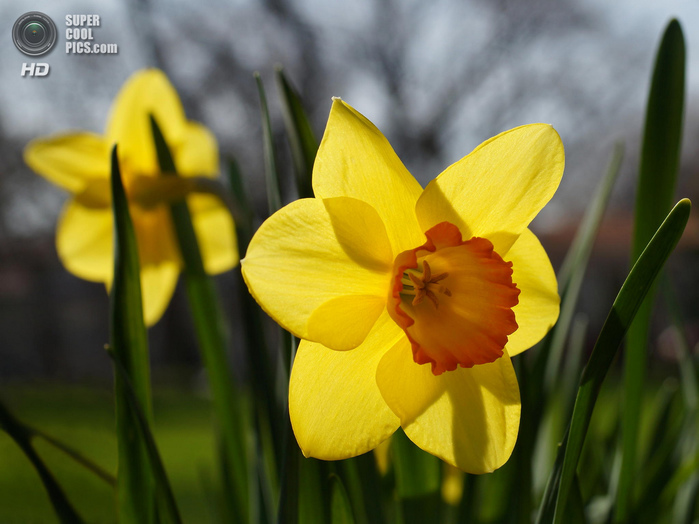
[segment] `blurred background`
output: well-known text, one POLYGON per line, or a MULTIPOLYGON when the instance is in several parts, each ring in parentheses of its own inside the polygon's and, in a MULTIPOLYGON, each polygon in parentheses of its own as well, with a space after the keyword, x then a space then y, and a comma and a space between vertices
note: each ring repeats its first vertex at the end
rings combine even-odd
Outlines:
MULTIPOLYGON (((301 95, 320 139, 333 95, 342 97, 382 129, 405 164, 423 185, 482 141, 513 126, 539 121, 554 124, 566 147, 566 171, 558 193, 533 224, 557 268, 610 157, 614 141, 623 141, 627 148, 622 171, 595 250, 580 304, 591 320, 590 343, 594 338, 628 269, 634 191, 641 131, 653 58, 662 30, 671 17, 679 17, 689 46, 685 127, 678 195, 697 199, 699 184, 699 4, 692 1, 602 1, 437 0, 433 2, 386 0, 332 2, 325 0, 197 1, 130 0, 60 2, 5 0, 0 7, 0 167, 0 378, 5 384, 44 381, 108 385, 112 370, 102 347, 108 339, 108 300, 103 286, 78 279, 63 269, 54 249, 55 227, 67 194, 32 172, 22 161, 22 149, 31 138, 73 129, 103 131, 112 99, 130 74, 148 65, 164 69, 181 96, 188 118, 206 124, 218 138, 224 174, 228 158, 236 158, 263 219, 265 211, 262 146, 258 97, 252 73, 259 70, 268 90, 280 168, 287 174, 286 201, 294 199, 290 157, 277 101, 273 67, 281 65, 301 95), (50 74, 44 78, 20 77, 21 64, 29 59, 15 49, 10 35, 13 22, 29 9, 44 12, 57 23, 59 38, 54 50, 40 60, 50 63, 50 74), (92 29, 96 43, 117 43, 119 54, 91 56, 65 53, 65 14, 100 14, 100 26, 92 29)), ((164 317, 151 331, 154 380, 198 385, 200 379, 198 355, 181 289, 164 317)), ((699 229, 694 218, 669 267, 683 293, 687 325, 696 343, 699 229)), ((219 277, 221 295, 233 319, 236 309, 232 277, 219 277)), ((235 328, 231 351, 236 359, 235 328)))

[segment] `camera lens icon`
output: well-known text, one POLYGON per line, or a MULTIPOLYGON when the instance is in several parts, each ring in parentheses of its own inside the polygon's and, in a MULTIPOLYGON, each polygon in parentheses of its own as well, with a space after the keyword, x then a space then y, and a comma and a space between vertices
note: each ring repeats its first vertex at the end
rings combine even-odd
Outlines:
POLYGON ((57 30, 53 21, 45 14, 38 12, 28 12, 18 18, 14 25, 12 34, 14 43, 18 50, 27 55, 32 56, 39 56, 44 54, 51 50, 56 41, 57 35, 57 30))

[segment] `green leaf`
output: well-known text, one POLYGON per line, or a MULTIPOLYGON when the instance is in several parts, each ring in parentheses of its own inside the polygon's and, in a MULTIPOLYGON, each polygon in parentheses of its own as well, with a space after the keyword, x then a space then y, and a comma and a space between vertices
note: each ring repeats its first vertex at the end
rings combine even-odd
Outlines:
POLYGON ((285 415, 287 423, 284 430, 285 434, 285 447, 282 464, 282 475, 280 489, 280 496, 277 524, 297 524, 299 520, 299 465, 303 457, 293 434, 289 417, 288 408, 285 415))
POLYGON ((282 207, 282 203, 280 188, 280 180, 277 168, 274 149, 274 143, 270 119, 264 86, 259 73, 255 72, 254 77, 257 84, 260 101, 264 158, 265 175, 267 190, 268 206, 269 214, 272 214, 282 207))
MULTIPOLYGON (((523 369, 519 375, 522 400, 522 417, 530 422, 521 427, 517 446, 514 451, 515 459, 520 463, 521 476, 525 474, 533 475, 533 458, 543 415, 546 410, 542 408, 555 392, 558 384, 568 384, 561 380, 561 363, 566 341, 569 337, 571 324, 594 242, 615 183, 619 173, 623 154, 623 144, 616 143, 607 170, 597 187, 557 277, 561 296, 561 311, 557 323, 544 339, 535 355, 534 366, 528 364, 526 355, 520 364, 523 369)), ((527 504, 527 493, 517 493, 518 499, 527 504)), ((513 483, 512 489, 519 490, 521 481, 513 483)), ((568 358, 575 358, 569 351, 568 358)))
POLYGON ((642 302, 662 267, 682 235, 688 219, 691 208, 690 200, 682 199, 673 209, 662 224, 632 268, 617 296, 601 331, 587 365, 582 376, 569 429, 566 448, 562 466, 554 519, 555 524, 564 522, 565 509, 572 486, 579 458, 600 387, 622 341, 642 302))
MULTIPOLYGON (((171 488, 154 439, 149 426, 149 422, 140 403, 124 366, 116 352, 108 347, 108 352, 114 362, 116 374, 122 382, 125 399, 128 403, 128 408, 137 424, 137 430, 139 438, 145 445, 148 465, 155 480, 155 489, 158 505, 158 514, 157 521, 162 524, 180 524, 181 520, 171 488)), ((138 517, 134 522, 142 522, 138 517)))
POLYGON ((4 404, 0 401, 0 428, 6 432, 24 453, 27 458, 32 464, 37 472, 48 495, 57 517, 62 524, 79 524, 84 522, 73 507, 60 486, 32 445, 31 439, 33 435, 32 430, 23 425, 7 408, 4 404))
MULTIPOLYGON (((226 498, 234 504, 231 510, 237 515, 236 519, 241 522, 248 520, 248 482, 246 445, 244 441, 245 431, 239 428, 239 421, 245 420, 246 411, 240 402, 236 402, 235 390, 227 356, 227 335, 219 300, 211 279, 205 270, 187 202, 181 201, 170 204, 174 228, 184 264, 185 283, 196 334, 212 393, 214 411, 220 427, 224 453, 222 464, 232 480, 233 497, 226 498)), ((151 114, 151 124, 160 170, 168 176, 177 176, 177 171, 173 158, 158 124, 151 114)))
POLYGON ((115 476, 108 472, 103 468, 89 459, 81 453, 59 440, 36 428, 24 427, 33 435, 42 439, 71 458, 77 463, 81 465, 108 484, 115 489, 117 483, 115 476))
POLYGON ((313 458, 309 458, 301 457, 299 463, 298 479, 299 485, 299 523, 314 522, 326 522, 329 511, 328 501, 331 500, 329 496, 329 490, 326 481, 328 477, 327 468, 328 464, 313 458))
POLYGON ((384 515, 383 507, 381 478, 373 451, 360 456, 341 461, 339 466, 343 476, 350 499, 355 520, 359 524, 380 524, 386 521, 384 515))
POLYGON ((405 524, 432 522, 439 522, 441 507, 441 461, 436 457, 423 451, 410 441, 400 427, 393 435, 391 439, 391 448, 396 478, 396 485, 405 524))
POLYGON ((229 159, 228 166, 228 173, 232 196, 232 208, 238 242, 238 246, 240 253, 246 253, 249 242, 254 234, 254 227, 255 215, 249 201, 242 176, 237 162, 233 159, 229 159))
POLYGON ((299 95, 287 79, 281 67, 276 69, 276 78, 287 135, 291 150, 296 176, 297 187, 299 198, 312 198, 314 195, 312 187, 312 171, 319 144, 313 132, 308 118, 303 108, 299 95))
POLYGON ((599 184, 564 261, 558 274, 559 291, 562 297, 561 312, 558 321, 551 334, 552 339, 547 364, 545 382, 547 393, 551 392, 555 384, 556 377, 560 377, 560 365, 566 341, 594 242, 616 180, 620 171, 624 148, 621 143, 616 143, 614 149, 611 160, 605 175, 599 184))
POLYGON ((115 146, 112 151, 111 164, 112 170, 111 183, 115 236, 114 254, 115 258, 114 277, 111 289, 111 344, 115 357, 125 369, 124 373, 115 373, 116 424, 119 454, 118 469, 118 502, 120 522, 155 522, 154 491, 153 477, 149 466, 146 446, 138 430, 138 421, 129 405, 129 390, 123 378, 127 377, 133 385, 134 393, 143 407, 147 419, 151 418, 151 405, 149 355, 146 329, 143 318, 138 250, 135 234, 123 185, 115 146))
MULTIPOLYGON (((672 20, 667 26, 658 50, 649 94, 641 155, 639 178, 636 200, 635 223, 632 251, 632 263, 636 260, 673 203, 678 169, 682 132, 685 80, 685 46, 682 30, 677 20, 672 20)), ((615 522, 626 522, 630 516, 638 459, 638 436, 640 424, 641 402, 646 367, 647 338, 655 292, 652 288, 629 331, 627 345, 624 384, 624 409, 622 413, 622 463, 619 476, 616 505, 615 522)))
POLYGON ((647 456, 643 461, 643 467, 639 472, 636 481, 640 495, 638 505, 635 509, 636 515, 643 515, 646 521, 661 520, 663 515, 669 508, 660 505, 656 495, 665 489, 679 465, 673 456, 678 450, 678 444, 681 440, 682 416, 681 396, 676 386, 668 387, 664 384, 651 407, 651 423, 647 426, 650 428, 649 443, 647 447, 647 456))
MULTIPOLYGON (((263 459, 254 454, 254 467, 250 466, 250 493, 256 490, 261 482, 263 491, 264 511, 271 523, 278 511, 276 504, 278 493, 278 468, 285 449, 282 413, 277 406, 274 375, 271 365, 266 337, 266 315, 249 293, 239 266, 234 270, 235 286, 238 292, 239 307, 243 329, 244 343, 250 371, 249 384, 245 390, 255 403, 254 415, 258 421, 249 429, 250 433, 256 432, 255 439, 259 439, 262 447, 263 459), (259 474, 260 480, 253 481, 253 476, 259 474)), ((243 178, 235 161, 230 161, 228 173, 233 196, 232 208, 234 212, 236 231, 241 253, 245 251, 254 233, 255 215, 245 190, 243 178)), ((290 351, 283 351, 283 359, 287 364, 286 376, 288 377, 288 363, 290 351)), ((288 334, 282 333, 282 340, 289 346, 291 339, 284 339, 288 334)), ((277 373, 277 379, 282 380, 284 373, 277 373)), ((251 511, 250 522, 255 522, 251 511)), ((287 391, 286 387, 277 391, 287 391)))
MULTIPOLYGON (((699 444, 696 437, 699 430, 699 378, 685 329, 685 323, 682 317, 680 306, 670 276, 666 274, 666 280, 663 286, 668 310, 672 320, 675 345, 678 355, 678 361, 682 390, 684 419, 681 434, 675 440, 678 453, 682 460, 677 466, 678 471, 684 468, 692 461, 688 457, 698 456, 699 444)), ((676 523, 690 522, 692 512, 699 513, 699 507, 697 503, 699 490, 699 464, 683 485, 678 487, 673 510, 673 518, 676 523)), ((668 471, 668 475, 673 473, 668 471)))
POLYGON ((340 478, 336 475, 331 475, 330 479, 331 485, 331 520, 332 524, 354 524, 355 522, 348 494, 340 478))
MULTIPOLYGON (((329 513, 329 492, 323 479, 327 477, 326 464, 316 459, 303 457, 294 435, 291 423, 287 404, 284 429, 285 445, 283 456, 279 509, 277 523, 282 524, 290 524, 310 522, 327 522, 329 513)), ((294 336, 290 335, 281 339, 286 341, 286 348, 290 354, 289 361, 293 363, 297 347, 297 340, 294 336)))
POLYGON ((692 357, 692 353, 685 329, 685 323, 672 279, 667 274, 663 287, 666 305, 672 321, 679 370, 683 394, 688 414, 693 415, 699 407, 699 377, 696 366, 692 357))
POLYGON ((569 427, 565 433, 561 442, 559 445, 554 465, 548 479, 540 505, 536 521, 536 524, 545 524, 553 522, 555 512, 559 489, 564 458, 566 453, 566 449, 569 433, 569 427))

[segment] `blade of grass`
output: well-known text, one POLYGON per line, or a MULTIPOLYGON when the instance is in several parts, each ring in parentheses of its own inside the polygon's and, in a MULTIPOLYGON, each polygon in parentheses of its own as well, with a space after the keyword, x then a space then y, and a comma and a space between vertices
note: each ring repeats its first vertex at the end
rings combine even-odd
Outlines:
POLYGON ((313 132, 308 118, 303 108, 299 95, 287 79, 282 68, 278 67, 275 71, 275 76, 277 84, 287 136, 290 146, 295 170, 297 187, 299 198, 310 198, 314 196, 312 185, 312 170, 319 144, 313 132))
MULTIPOLYGON (((161 524, 179 524, 181 521, 172 490, 163 465, 145 413, 136 395, 133 385, 129 379, 126 369, 114 350, 107 348, 108 353, 113 361, 116 373, 122 382, 126 399, 129 405, 129 409, 137 423, 137 430, 141 441, 145 443, 147 454, 148 465, 155 480, 155 488, 158 504, 157 521, 161 524)), ((133 522, 141 522, 137 520, 133 522)))
POLYGON ((554 519, 555 524, 563 524, 565 509, 573 482, 580 454, 600 387, 622 341, 642 302, 662 267, 682 235, 692 206, 688 199, 682 199, 672 210, 655 234, 631 270, 617 296, 601 331, 587 365, 584 369, 573 412, 561 474, 554 519))
MULTIPOLYGON (((677 176, 682 132, 685 82, 685 45, 681 26, 677 20, 672 20, 667 26, 657 53, 648 101, 636 200, 635 223, 632 251, 632 263, 636 261, 645 246, 673 204, 677 176)), ((624 388, 624 409, 622 413, 622 460, 616 500, 615 522, 627 522, 632 509, 638 460, 638 436, 640 424, 641 404, 647 360, 647 340, 655 291, 651 289, 628 333, 625 365, 624 388)))
POLYGON ((63 524, 79 524, 84 522, 67 498, 63 490, 34 448, 31 443, 32 431, 22 424, 7 408, 4 404, 0 401, 0 428, 6 432, 22 451, 34 467, 38 474, 46 491, 58 519, 63 524))
MULTIPOLYGON (((227 356, 227 335, 218 296, 211 279, 205 270, 187 202, 181 201, 170 204, 171 212, 174 227, 184 265, 185 283, 196 334, 212 393, 213 405, 225 453, 221 466, 227 469, 234 483, 230 499, 234 505, 232 509, 237 515, 238 521, 243 522, 248 519, 249 509, 247 505, 248 500, 246 446, 243 435, 245 431, 239 431, 238 420, 244 420, 243 410, 236 400, 234 384, 227 356)), ((171 152, 157 123, 151 114, 151 127, 161 173, 177 177, 177 171, 171 152)))
POLYGON ((128 377, 133 385, 134 393, 143 407, 147 420, 152 418, 149 359, 147 336, 143 318, 138 247, 120 172, 116 145, 111 152, 111 185, 114 222, 114 277, 111 289, 111 346, 118 360, 124 368, 125 373, 115 373, 116 424, 119 454, 118 465, 118 510, 120 522, 136 522, 155 523, 154 482, 148 462, 147 450, 138 430, 138 421, 129 406, 128 391, 124 378, 128 377))
POLYGON ((266 185, 267 189, 268 207, 270 215, 282 207, 282 203, 280 188, 280 182, 275 158, 273 138, 271 124, 265 92, 264 86, 259 73, 255 71, 254 76, 258 89, 262 119, 262 130, 265 172, 266 185))

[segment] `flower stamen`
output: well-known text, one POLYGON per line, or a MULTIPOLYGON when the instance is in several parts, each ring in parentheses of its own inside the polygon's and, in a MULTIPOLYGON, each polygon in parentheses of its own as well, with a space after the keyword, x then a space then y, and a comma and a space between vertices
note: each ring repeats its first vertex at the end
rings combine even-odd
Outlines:
POLYGON ((422 260, 423 266, 421 273, 414 269, 408 269, 404 272, 401 280, 402 286, 401 295, 408 295, 413 296, 412 305, 415 306, 421 303, 426 296, 434 305, 437 309, 439 306, 439 301, 437 296, 433 290, 435 287, 438 292, 450 297, 452 293, 445 285, 433 286, 450 275, 446 272, 442 273, 433 277, 430 265, 426 260, 422 260))

